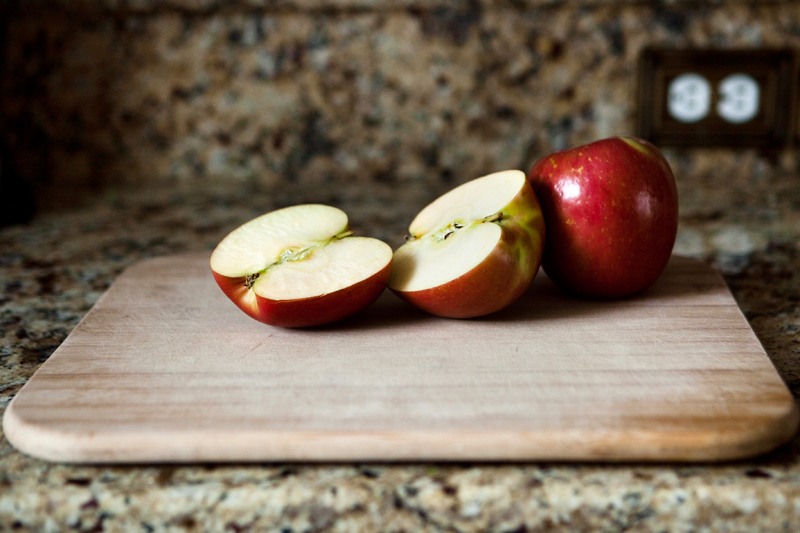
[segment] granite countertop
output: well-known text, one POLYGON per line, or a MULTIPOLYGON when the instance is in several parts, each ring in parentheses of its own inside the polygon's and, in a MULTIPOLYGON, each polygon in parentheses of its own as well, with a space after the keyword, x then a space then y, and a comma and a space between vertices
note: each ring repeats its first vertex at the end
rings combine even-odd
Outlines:
MULTIPOLYGON (((288 464, 145 466, 76 466, 51 464, 19 454, 4 438, 0 440, 0 530, 43 531, 120 531, 251 530, 298 531, 367 530, 398 531, 527 531, 531 530, 672 531, 800 531, 800 439, 757 459, 719 465, 483 464, 288 464)), ((382 238, 396 247, 414 213, 440 191, 417 189, 400 193, 389 187, 349 188, 309 193, 298 188, 262 190, 211 183, 188 188, 164 185, 148 191, 112 190, 78 208, 39 215, 32 223, 0 229, 0 415, 16 392, 57 347, 124 268, 144 258, 189 250, 211 249, 233 227, 267 210, 303 201, 321 201, 346 210, 357 233, 382 238)), ((719 267, 752 326, 795 396, 800 394, 800 206, 797 192, 779 197, 773 213, 721 210, 708 217, 690 213, 683 217, 676 251, 699 257, 719 267)))

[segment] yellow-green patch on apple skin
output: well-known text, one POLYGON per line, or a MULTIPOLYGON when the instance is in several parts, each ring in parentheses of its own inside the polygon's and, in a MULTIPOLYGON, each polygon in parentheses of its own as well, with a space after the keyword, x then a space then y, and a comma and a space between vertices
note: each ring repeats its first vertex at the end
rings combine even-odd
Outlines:
POLYGON ((467 273, 445 284, 419 291, 402 291, 391 288, 400 298, 414 306, 435 315, 450 318, 471 318, 491 314, 507 307, 519 298, 529 287, 540 267, 545 241, 545 225, 541 208, 530 184, 526 182, 517 196, 503 210, 499 220, 485 223, 496 224, 503 230, 500 241, 485 259, 467 273))

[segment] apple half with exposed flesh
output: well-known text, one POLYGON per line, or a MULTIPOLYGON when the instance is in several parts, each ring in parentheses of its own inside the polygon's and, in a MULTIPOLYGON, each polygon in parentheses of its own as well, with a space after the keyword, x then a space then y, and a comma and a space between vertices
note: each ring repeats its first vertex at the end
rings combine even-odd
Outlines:
POLYGON ((544 245, 545 231, 543 215, 537 199, 523 171, 511 170, 492 174, 468 182, 452 190, 425 207, 410 224, 408 241, 395 251, 389 288, 405 301, 434 315, 453 318, 471 318, 499 311, 517 300, 530 285, 539 269, 544 245))
POLYGON ((239 227, 223 239, 212 253, 210 264, 215 280, 226 295, 243 311, 252 318, 270 325, 286 327, 304 327, 330 323, 354 314, 372 304, 384 290, 391 270, 392 250, 388 245, 377 239, 355 236, 349 231, 347 214, 337 208, 315 204, 289 207, 265 214, 239 227))

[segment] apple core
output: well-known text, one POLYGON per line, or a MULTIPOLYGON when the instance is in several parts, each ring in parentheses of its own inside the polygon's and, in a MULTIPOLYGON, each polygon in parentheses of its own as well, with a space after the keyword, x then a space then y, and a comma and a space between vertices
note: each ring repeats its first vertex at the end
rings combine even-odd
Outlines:
POLYGON ((538 202, 523 172, 511 170, 492 174, 468 182, 441 196, 422 210, 410 224, 408 242, 395 251, 392 272, 388 284, 389 288, 409 303, 436 315, 455 318, 466 318, 484 315, 502 309, 518 298, 530 284, 539 268, 544 241, 544 221, 538 202))
POLYGON ((253 318, 271 325, 298 327, 323 324, 344 318, 371 304, 384 289, 391 269, 392 254, 391 247, 376 239, 355 236, 348 228, 347 215, 340 210, 326 205, 308 204, 281 209, 261 216, 239 227, 222 240, 212 254, 210 264, 215 279, 223 291, 240 309, 253 318))

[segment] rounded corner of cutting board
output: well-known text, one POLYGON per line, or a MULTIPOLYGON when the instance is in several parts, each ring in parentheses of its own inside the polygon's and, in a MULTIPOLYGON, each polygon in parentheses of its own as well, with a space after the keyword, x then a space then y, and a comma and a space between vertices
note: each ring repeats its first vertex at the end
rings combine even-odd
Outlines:
POLYGON ((84 458, 75 452, 79 449, 75 446, 80 437, 51 429, 43 425, 28 421, 18 414, 15 405, 18 401, 19 395, 11 401, 6 409, 2 421, 2 426, 5 437, 18 451, 35 458, 55 462, 62 462, 78 461, 84 458))
MULTIPOLYGON (((705 453, 708 460, 729 461, 747 459, 771 452, 790 441, 795 435, 800 427, 800 409, 792 396, 788 392, 781 409, 776 409, 772 417, 765 417, 757 427, 749 426, 725 432, 717 439, 712 439, 705 453)), ((704 447, 698 447, 698 452, 704 447)))
POLYGON ((754 442, 755 445, 761 444, 761 450, 754 454, 750 454, 751 457, 760 453, 767 453, 788 442, 795 436, 800 428, 800 408, 792 395, 787 390, 787 394, 783 411, 773 418, 766 424, 763 432, 756 432, 754 436, 762 436, 761 442, 754 442))

